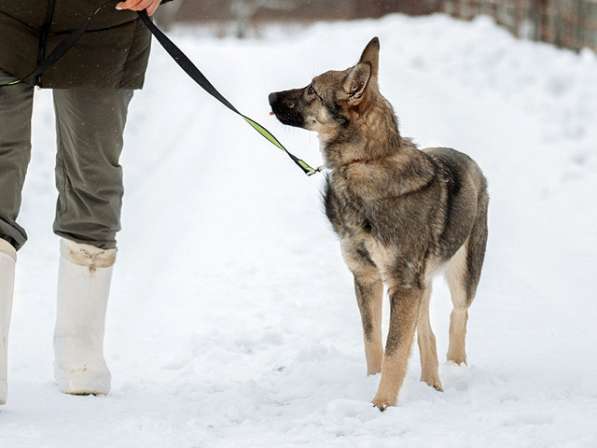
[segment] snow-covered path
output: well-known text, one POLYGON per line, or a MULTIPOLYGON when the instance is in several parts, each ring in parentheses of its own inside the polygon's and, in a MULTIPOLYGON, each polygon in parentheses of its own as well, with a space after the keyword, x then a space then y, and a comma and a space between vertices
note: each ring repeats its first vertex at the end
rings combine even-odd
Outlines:
MULTIPOLYGON (((338 245, 320 209, 321 178, 304 178, 296 168, 245 125, 203 94, 156 48, 146 90, 138 94, 131 110, 125 159, 127 190, 120 256, 109 312, 107 355, 114 378, 114 393, 106 398, 60 396, 53 386, 51 369, 57 241, 50 231, 55 198, 53 183, 53 123, 50 94, 38 91, 35 113, 34 150, 22 218, 31 240, 21 253, 11 339, 9 405, 0 410, 0 448, 261 447, 597 447, 597 298, 594 290, 597 250, 597 59, 593 54, 576 55, 541 45, 516 41, 484 19, 465 24, 440 16, 418 19, 395 16, 383 20, 318 26, 289 37, 272 31, 263 41, 201 40, 182 30, 175 37, 223 91, 245 111, 267 124, 288 146, 314 163, 319 159, 315 137, 283 127, 267 117, 267 92, 306 84, 315 73, 352 64, 369 38, 378 34, 382 42, 382 89, 398 110, 404 134, 414 136, 422 146, 450 145, 472 154, 487 173, 492 197, 490 242, 485 273, 471 315, 469 330, 469 367, 440 366, 445 392, 440 394, 418 382, 418 353, 413 354, 400 405, 382 414, 369 406, 378 378, 366 378, 359 319, 349 274, 341 260, 338 245)), ((449 297, 440 280, 433 295, 433 322, 442 358, 447 346, 449 297)))

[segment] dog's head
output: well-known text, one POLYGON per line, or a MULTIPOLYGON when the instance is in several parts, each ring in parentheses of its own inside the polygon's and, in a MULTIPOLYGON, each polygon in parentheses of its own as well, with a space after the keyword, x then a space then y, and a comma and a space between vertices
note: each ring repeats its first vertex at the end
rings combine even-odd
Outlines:
POLYGON ((369 42, 356 65, 343 71, 330 71, 316 77, 307 87, 270 94, 269 101, 273 112, 280 121, 285 124, 317 132, 323 140, 328 140, 337 137, 343 129, 348 128, 351 122, 360 115, 364 114, 375 97, 379 94, 377 78, 378 78, 380 42, 377 37, 369 42))

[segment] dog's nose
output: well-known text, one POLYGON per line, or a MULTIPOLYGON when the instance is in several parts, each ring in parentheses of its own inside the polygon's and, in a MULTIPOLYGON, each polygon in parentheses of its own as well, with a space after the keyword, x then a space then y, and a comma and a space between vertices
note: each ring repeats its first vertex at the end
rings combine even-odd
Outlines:
POLYGON ((278 98, 278 94, 274 92, 269 95, 269 101, 270 105, 272 105, 276 102, 278 98))

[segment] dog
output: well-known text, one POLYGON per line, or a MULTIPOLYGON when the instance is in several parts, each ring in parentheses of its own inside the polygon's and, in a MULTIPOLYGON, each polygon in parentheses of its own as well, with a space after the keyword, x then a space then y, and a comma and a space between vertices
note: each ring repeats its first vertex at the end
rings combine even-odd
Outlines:
POLYGON ((366 47, 358 63, 344 71, 330 71, 316 77, 307 87, 270 94, 269 99, 273 114, 284 124, 318 132, 327 170, 324 200, 326 214, 340 240, 343 257, 353 275, 357 301, 361 316, 368 374, 381 374, 380 385, 371 403, 381 411, 396 404, 406 371, 408 358, 416 330, 421 362, 421 380, 441 392, 435 336, 430 324, 429 309, 432 276, 443 271, 449 287, 453 305, 450 320, 448 360, 459 365, 466 363, 465 342, 468 310, 476 294, 485 255, 488 233, 487 219, 489 200, 486 179, 477 164, 467 155, 450 148, 420 149, 409 139, 400 134, 397 118, 391 105, 380 93, 378 82, 380 43, 375 37, 366 47), (384 283, 387 288, 390 301, 390 324, 384 353, 381 330, 384 283))

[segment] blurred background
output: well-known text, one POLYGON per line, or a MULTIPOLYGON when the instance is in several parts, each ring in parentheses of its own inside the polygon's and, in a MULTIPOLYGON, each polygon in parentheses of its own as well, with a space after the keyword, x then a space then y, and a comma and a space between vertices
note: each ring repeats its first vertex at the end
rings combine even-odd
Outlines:
POLYGON ((424 15, 443 12, 467 21, 481 14, 493 17, 498 24, 508 29, 515 35, 522 38, 552 43, 558 46, 577 50, 586 47, 597 50, 597 0, 185 0, 178 0, 163 7, 158 18, 166 28, 176 23, 202 23, 217 36, 234 35, 239 38, 258 36, 260 27, 271 22, 285 22, 306 23, 323 20, 348 20, 380 17, 384 15, 398 12, 411 15, 424 15))

